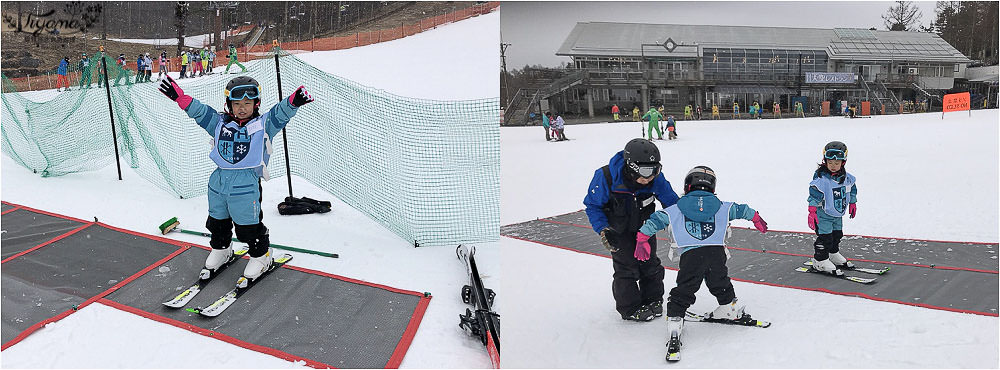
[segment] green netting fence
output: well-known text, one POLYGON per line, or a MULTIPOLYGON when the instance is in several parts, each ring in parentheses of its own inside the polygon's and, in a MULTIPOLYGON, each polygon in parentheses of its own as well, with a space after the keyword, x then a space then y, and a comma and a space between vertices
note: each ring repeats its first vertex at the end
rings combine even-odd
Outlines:
MULTIPOLYGON (((306 86, 317 102, 302 107, 286 127, 292 173, 323 189, 377 221, 406 240, 422 246, 496 241, 499 237, 499 98, 453 101, 440 101, 398 96, 326 73, 292 56, 278 50, 283 92, 290 95, 300 84, 306 86)), ((106 91, 95 87, 58 93, 52 90, 21 93, 3 76, 2 151, 19 164, 45 177, 96 170, 115 163, 106 91)), ((152 83, 131 83, 110 88, 122 166, 130 166, 138 175, 175 196, 189 198, 206 194, 208 176, 216 167, 208 157, 211 137, 171 101, 157 90, 155 70, 152 83)), ((199 78, 178 80, 185 93, 221 111, 224 106, 223 87, 235 75, 218 73, 199 78)), ((246 63, 248 75, 260 82, 262 90, 261 111, 265 111, 279 101, 274 57, 246 63)), ((265 186, 287 187, 282 179, 286 172, 282 133, 273 139, 273 153, 268 168, 271 179, 265 186)), ((108 66, 112 83, 120 70, 109 57, 108 66)))

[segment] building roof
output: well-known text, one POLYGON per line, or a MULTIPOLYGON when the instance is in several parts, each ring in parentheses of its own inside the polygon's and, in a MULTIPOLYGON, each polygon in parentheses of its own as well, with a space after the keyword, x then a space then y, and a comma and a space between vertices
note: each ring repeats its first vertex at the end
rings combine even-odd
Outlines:
POLYGON ((875 31, 864 29, 839 28, 835 29, 743 26, 656 24, 601 22, 578 22, 556 53, 560 56, 617 56, 698 57, 704 48, 731 48, 808 50, 825 51, 831 59, 888 60, 897 60, 960 63, 970 63, 969 59, 937 35, 932 33, 899 31, 875 31), (672 52, 663 46, 670 39, 676 46, 672 52))

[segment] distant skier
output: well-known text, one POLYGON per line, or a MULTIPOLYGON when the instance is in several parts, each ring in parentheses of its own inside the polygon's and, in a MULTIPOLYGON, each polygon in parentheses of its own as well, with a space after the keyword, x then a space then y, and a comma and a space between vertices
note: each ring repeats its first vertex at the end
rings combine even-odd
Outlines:
POLYGON ((136 60, 136 68, 137 72, 134 83, 138 84, 139 83, 144 81, 145 74, 144 69, 144 60, 143 56, 139 53, 136 60))
POLYGON ((94 68, 97 74, 97 88, 103 88, 107 78, 104 74, 104 68, 102 68, 102 63, 104 63, 104 48, 101 44, 97 53, 94 58, 94 68))
POLYGON ((181 51, 181 76, 176 78, 180 79, 186 77, 187 77, 187 66, 189 61, 188 60, 188 55, 186 51, 181 51))
POLYGON ((761 119, 761 108, 760 104, 756 101, 754 101, 753 106, 753 117, 757 119, 761 119))
POLYGON ((556 134, 556 141, 563 141, 568 140, 564 133, 565 128, 565 124, 564 120, 561 115, 555 115, 555 119, 551 123, 555 130, 556 134))
POLYGON ((773 105, 773 117, 776 118, 782 118, 781 113, 780 103, 776 102, 774 102, 773 105))
POLYGON ((668 132, 668 140, 672 140, 677 138, 676 122, 675 121, 674 117, 671 115, 667 117, 666 124, 666 128, 668 132))
POLYGON ((804 113, 803 106, 801 102, 796 102, 795 105, 795 116, 800 116, 805 119, 804 113))
POLYGON ((208 71, 209 73, 213 73, 214 66, 214 62, 216 57, 216 54, 213 46, 213 49, 209 50, 208 55, 208 71))
POLYGON ((83 53, 81 59, 78 64, 78 69, 81 75, 80 74, 79 89, 83 89, 85 85, 88 90, 91 84, 91 65, 86 53, 83 53))
POLYGON ((633 120, 637 122, 640 121, 640 108, 639 110, 638 106, 634 106, 633 110, 632 111, 632 116, 633 120))
POLYGON ((118 86, 120 81, 124 78, 126 86, 129 82, 129 79, 127 67, 127 59, 125 54, 121 53, 118 58, 116 62, 117 66, 118 74, 114 83, 113 86, 118 86))
POLYGON ((612 114, 615 122, 620 120, 619 116, 620 112, 620 110, 617 104, 614 104, 611 109, 612 114))
POLYGON ((203 75, 208 73, 208 60, 209 56, 207 47, 203 47, 199 52, 199 54, 202 66, 202 73, 203 75))
POLYGON ((662 114, 658 110, 651 108, 641 119, 648 122, 648 138, 652 141, 652 135, 655 128, 659 140, 662 140, 662 131, 659 125, 659 121, 663 119, 662 114))
POLYGON ((808 209, 808 224, 818 235, 814 245, 814 253, 813 268, 836 275, 843 275, 841 268, 851 268, 855 265, 846 259, 839 251, 840 242, 843 237, 843 215, 848 214, 852 219, 856 216, 857 189, 854 176, 846 172, 847 145, 838 141, 832 141, 825 146, 823 161, 815 171, 809 188, 808 209))
POLYGON ((720 113, 718 105, 713 104, 712 107, 712 118, 715 119, 721 119, 720 113))
POLYGON ((648 256, 642 260, 636 258, 636 234, 644 221, 656 210, 655 201, 659 200, 661 207, 672 207, 679 198, 661 172, 660 153, 655 143, 645 139, 637 138, 628 142, 623 151, 618 152, 610 159, 609 164, 595 171, 584 200, 585 210, 593 230, 600 235, 601 243, 611 254, 614 272, 612 286, 612 291, 616 304, 616 309, 624 320, 647 321, 662 315, 664 269, 656 255, 656 240, 649 240, 648 256))
POLYGON ((163 76, 168 75, 169 69, 168 71, 168 66, 169 60, 167 57, 166 51, 162 51, 159 57, 159 62, 158 81, 162 80, 163 76))
POLYGON ((220 113, 186 94, 169 75, 159 86, 159 90, 171 99, 213 137, 213 148, 209 155, 218 167, 211 173, 208 183, 209 216, 205 226, 211 233, 210 245, 212 249, 206 260, 205 269, 215 271, 233 256, 232 233, 234 222, 237 239, 248 244, 250 260, 244 269, 244 277, 252 281, 264 273, 273 262, 268 230, 261 221, 264 213, 261 209, 262 191, 260 179, 268 180, 267 164, 270 156, 271 140, 289 121, 297 113, 297 108, 314 100, 303 86, 298 87, 287 99, 281 100, 262 116, 258 111, 261 100, 260 86, 253 78, 243 76, 232 79, 225 87, 225 113, 220 113))
MULTIPOLYGON (((642 261, 655 257, 655 233, 669 227, 679 255, 679 266, 675 287, 671 289, 667 305, 668 338, 680 340, 686 311, 696 300, 695 294, 704 282, 712 295, 716 297, 719 306, 709 315, 713 318, 733 320, 742 316, 742 308, 737 306, 737 299, 725 265, 729 255, 725 247, 726 232, 731 220, 740 219, 752 221, 756 229, 763 233, 767 232, 767 224, 754 209, 746 205, 719 200, 715 194, 716 178, 714 171, 706 166, 696 166, 685 175, 684 194, 675 204, 654 213, 645 221, 636 236, 635 258, 642 261)), ((674 261, 674 251, 672 247, 668 255, 674 261)))
POLYGON ((732 118, 735 119, 740 118, 741 120, 741 115, 739 103, 734 101, 733 105, 733 109, 732 118))
POLYGON ((551 140, 550 133, 550 113, 546 112, 547 113, 542 114, 542 125, 545 130, 545 135, 546 141, 550 141, 551 140))
POLYGON ((203 76, 204 74, 203 66, 201 57, 200 53, 196 51, 193 48, 189 51, 192 56, 190 62, 192 65, 192 77, 199 76, 203 76))
POLYGON ((238 61, 238 54, 237 50, 233 44, 229 44, 229 51, 228 55, 229 59, 225 73, 229 73, 229 69, 234 63, 239 66, 242 70, 242 72, 246 72, 246 68, 238 61))
POLYGON ((693 109, 691 105, 686 105, 684 109, 684 119, 694 119, 693 113, 693 109))
POLYGON ((696 106, 696 119, 698 120, 702 120, 702 107, 700 104, 696 106))
POLYGON ((61 60, 57 70, 57 86, 56 90, 58 93, 61 86, 65 91, 70 91, 70 86, 66 77, 68 68, 70 62, 69 57, 65 57, 61 60))
POLYGON ((152 66, 153 62, 148 52, 143 55, 143 60, 144 82, 151 82, 152 66))

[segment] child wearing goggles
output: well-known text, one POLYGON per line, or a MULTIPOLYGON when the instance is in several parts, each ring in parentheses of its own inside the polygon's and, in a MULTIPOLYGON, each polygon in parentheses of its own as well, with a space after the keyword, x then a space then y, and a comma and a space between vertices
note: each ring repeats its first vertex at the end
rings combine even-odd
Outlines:
POLYGON ((857 189, 854 176, 846 172, 847 148, 846 144, 835 140, 825 145, 823 153, 823 161, 814 173, 809 189, 808 206, 808 226, 818 234, 814 246, 813 269, 836 275, 843 275, 842 269, 854 268, 854 264, 846 259, 840 252, 840 242, 843 237, 843 217, 846 213, 852 220, 856 216, 857 189))
POLYGON ((261 210, 262 192, 260 179, 269 180, 267 166, 271 152, 271 140, 290 120, 301 106, 314 100, 302 85, 289 98, 281 100, 262 115, 258 110, 260 103, 260 86, 254 79, 246 76, 235 77, 225 88, 226 111, 221 113, 186 94, 169 75, 161 83, 158 90, 177 103, 180 108, 213 138, 213 147, 209 156, 217 166, 209 178, 208 189, 209 214, 206 226, 211 233, 210 245, 212 249, 207 258, 202 276, 207 277, 235 261, 232 245, 232 239, 234 224, 237 239, 250 247, 247 254, 251 257, 244 270, 244 276, 249 282, 259 277, 270 268, 273 260, 269 240, 268 230, 261 221, 263 214, 261 210))

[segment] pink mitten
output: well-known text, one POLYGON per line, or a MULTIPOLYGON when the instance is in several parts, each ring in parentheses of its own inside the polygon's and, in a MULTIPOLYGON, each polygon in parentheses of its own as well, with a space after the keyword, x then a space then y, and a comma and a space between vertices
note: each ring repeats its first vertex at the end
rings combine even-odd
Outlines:
POLYGON ((636 246, 634 256, 637 260, 641 261, 645 261, 649 260, 650 256, 651 248, 648 241, 651 237, 639 232, 636 236, 636 246))

